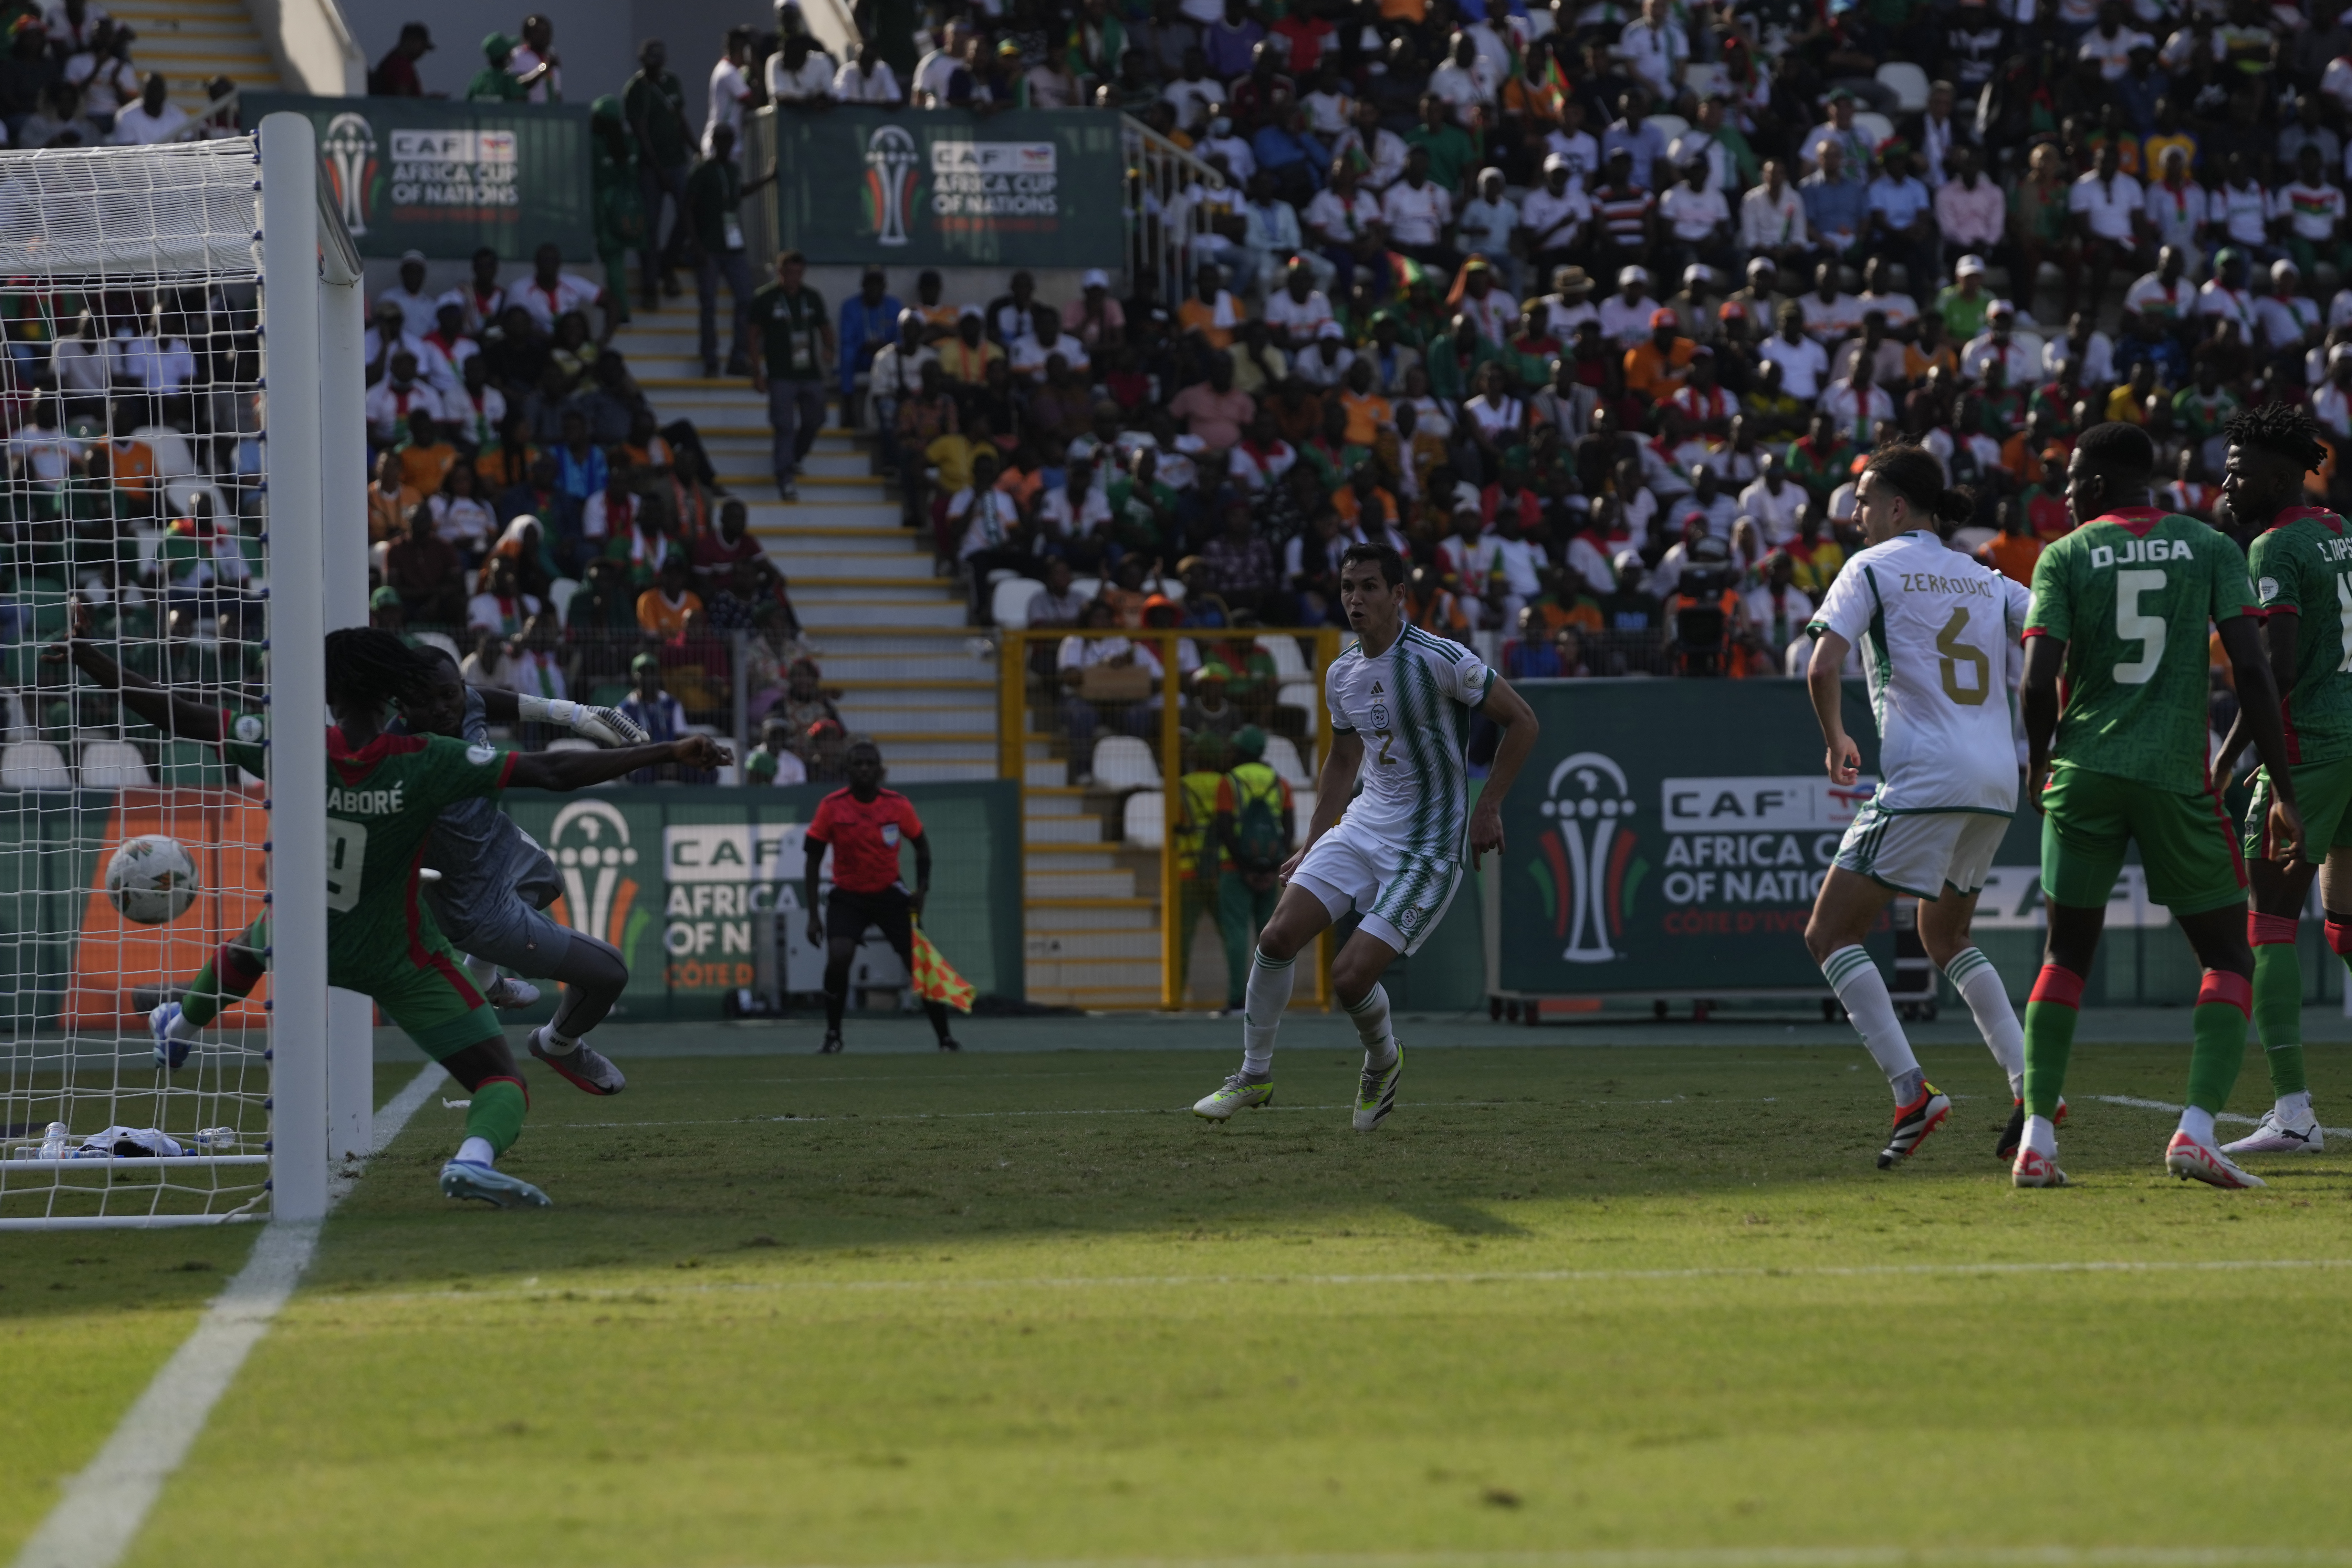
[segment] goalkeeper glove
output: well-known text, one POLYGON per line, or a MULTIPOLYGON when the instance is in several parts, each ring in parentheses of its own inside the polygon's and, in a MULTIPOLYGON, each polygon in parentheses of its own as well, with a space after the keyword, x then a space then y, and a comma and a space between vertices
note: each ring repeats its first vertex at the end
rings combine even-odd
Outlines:
POLYGON ((609 747, 647 744, 649 737, 642 727, 616 709, 577 703, 564 699, 551 699, 521 695, 518 699, 520 716, 526 721, 562 724, 578 735, 609 747))

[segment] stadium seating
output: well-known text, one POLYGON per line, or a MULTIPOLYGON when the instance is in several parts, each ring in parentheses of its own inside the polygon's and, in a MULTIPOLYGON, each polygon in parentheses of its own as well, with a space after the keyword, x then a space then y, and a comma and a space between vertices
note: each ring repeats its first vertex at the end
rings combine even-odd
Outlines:
POLYGON ((112 789, 150 787, 153 780, 137 747, 122 741, 95 741, 86 744, 80 752, 79 780, 82 789, 112 789))
POLYGON ((75 782, 64 755, 55 745, 37 741, 19 741, 0 747, 0 789, 31 791, 70 790, 75 782))
POLYGON ((1096 742, 1091 768, 1098 788, 1106 789, 1157 789, 1162 787, 1161 776, 1150 747, 1143 740, 1125 736, 1104 736, 1096 742))
POLYGON ((1123 838, 1131 848, 1159 849, 1163 841, 1166 796, 1159 789, 1143 789, 1128 796, 1123 806, 1123 838))

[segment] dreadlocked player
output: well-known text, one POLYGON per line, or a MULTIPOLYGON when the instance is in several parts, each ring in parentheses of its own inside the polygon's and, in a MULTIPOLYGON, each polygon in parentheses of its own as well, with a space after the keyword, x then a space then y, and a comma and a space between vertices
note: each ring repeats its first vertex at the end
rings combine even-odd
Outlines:
MULTIPOLYGON (((2223 1147, 2230 1155, 2320 1151, 2325 1138, 2311 1105, 2300 1029, 2302 984, 2295 934, 2315 873, 2320 879, 2326 939, 2333 952, 2352 956, 2352 637, 2347 637, 2347 606, 2352 606, 2352 541, 2342 516, 2304 505, 2305 476, 2327 459, 2315 423, 2302 406, 2269 402, 2231 419, 2222 495, 2241 529, 2262 529, 2249 549, 2251 573, 2265 620, 2265 651, 2283 705, 2291 793, 2303 813, 2305 834, 2290 853, 2273 841, 2268 810, 2275 791, 2267 767, 2257 780, 2243 844, 2253 905, 2247 918, 2253 956, 2252 1013, 2273 1088, 2274 1104, 2253 1134, 2223 1147)), ((2221 761, 2225 778, 2250 735, 2242 714, 2224 742, 2221 761)))
MULTIPOLYGON (((725 764, 727 753, 706 737, 592 752, 522 753, 438 735, 405 736, 386 733, 387 711, 399 705, 422 709, 431 703, 436 662, 382 630, 349 629, 331 632, 325 642, 327 699, 337 725, 326 731, 329 982, 367 995, 471 1093, 465 1141, 439 1175, 443 1194, 509 1207, 549 1204, 538 1187, 495 1169, 495 1159, 520 1137, 528 1093, 491 1008, 468 979, 418 894, 411 869, 446 807, 514 786, 569 792, 666 762, 703 768, 725 764)), ((268 777, 269 742, 257 716, 233 716, 181 696, 126 671, 88 642, 75 638, 70 655, 92 681, 121 691, 126 707, 168 733, 216 745, 226 759, 258 777, 268 777)), ((249 995, 268 967, 269 936, 266 916, 221 946, 191 983, 157 1045, 167 1067, 184 1060, 188 1044, 228 1000, 249 995)))

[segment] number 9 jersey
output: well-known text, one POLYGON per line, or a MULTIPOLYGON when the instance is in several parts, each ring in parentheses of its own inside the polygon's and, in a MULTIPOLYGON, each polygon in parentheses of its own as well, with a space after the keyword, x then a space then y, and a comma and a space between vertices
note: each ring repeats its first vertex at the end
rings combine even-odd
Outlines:
POLYGON ((2053 763, 2084 768, 2181 794, 2206 792, 2210 725, 2208 625, 2259 613, 2243 558, 2236 543, 2201 522, 2156 508, 2129 508, 2094 519, 2049 545, 2037 564, 2026 636, 2048 635, 2068 644, 2063 671, 2064 705, 2053 745, 2053 763))
POLYGON ((2026 622, 2028 594, 2007 576, 1948 548, 1934 533, 1920 529, 1865 549, 1847 560, 1808 629, 1835 632, 1858 650, 1881 741, 1881 784, 1874 800, 1879 815, 1962 810, 2008 816, 2016 806, 2017 779, 2008 659, 2026 622))

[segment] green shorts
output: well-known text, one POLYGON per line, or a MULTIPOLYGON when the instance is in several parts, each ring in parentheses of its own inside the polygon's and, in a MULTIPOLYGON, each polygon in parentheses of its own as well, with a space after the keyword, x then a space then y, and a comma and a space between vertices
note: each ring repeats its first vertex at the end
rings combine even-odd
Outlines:
POLYGON ((2177 919, 2243 902, 2246 880, 2235 837, 2216 797, 2208 792, 2177 793, 2108 774, 2062 765, 2054 768, 2045 792, 2042 847, 2042 882, 2048 901, 2069 907, 2104 908, 2120 874, 2127 843, 2138 844, 2150 902, 2168 908, 2177 919))
MULTIPOLYGON (((2352 757, 2331 761, 2294 766, 2289 768, 2297 807, 2305 826, 2304 841, 2299 849, 2300 858, 2310 864, 2323 863, 2330 849, 2352 843, 2352 757)), ((2266 768, 2258 770, 2243 832, 2242 852, 2247 859, 2273 860, 2267 818, 2271 801, 2266 768)))
MULTIPOLYGON (((497 1015, 465 974, 449 946, 426 918, 409 951, 389 957, 372 954, 365 963, 350 960, 329 950, 329 985, 365 994, 429 1057, 440 1061, 471 1046, 504 1039, 497 1015)), ((257 954, 269 946, 267 916, 254 922, 242 940, 257 954)))

